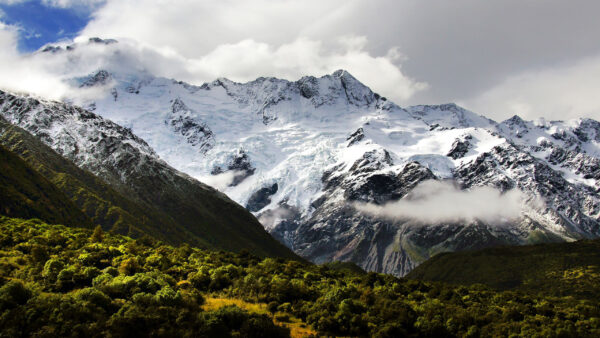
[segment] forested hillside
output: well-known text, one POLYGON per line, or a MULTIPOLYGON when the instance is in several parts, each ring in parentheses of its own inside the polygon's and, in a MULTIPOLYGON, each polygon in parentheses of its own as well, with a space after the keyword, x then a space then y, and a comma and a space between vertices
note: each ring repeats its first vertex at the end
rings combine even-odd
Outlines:
POLYGON ((582 240, 577 242, 491 248, 481 250, 439 254, 416 268, 407 277, 413 279, 444 282, 449 283, 466 285, 478 283, 484 284, 499 290, 518 290, 555 296, 573 296, 585 299, 600 299, 600 240, 582 240))
POLYGON ((92 223, 72 202, 62 191, 32 168, 18 156, 0 145, 0 214, 15 217, 44 219, 48 222, 84 227, 91 227, 92 223))
POLYGON ((591 337, 600 335, 600 311, 597 299, 582 300, 571 297, 542 296, 510 291, 493 291, 483 286, 456 286, 402 279, 387 275, 352 271, 341 266, 332 268, 282 259, 260 258, 250 254, 206 251, 187 246, 173 247, 148 238, 134 239, 102 232, 98 227, 95 231, 46 224, 38 220, 27 220, 2 217, 0 221, 0 324, 2 336, 42 335, 63 336, 129 336, 136 335, 177 336, 224 336, 271 337, 286 336, 300 327, 320 335, 397 337, 402 336, 565 336, 591 337), (219 307, 219 302, 223 304, 240 304, 241 308, 233 306, 219 307))

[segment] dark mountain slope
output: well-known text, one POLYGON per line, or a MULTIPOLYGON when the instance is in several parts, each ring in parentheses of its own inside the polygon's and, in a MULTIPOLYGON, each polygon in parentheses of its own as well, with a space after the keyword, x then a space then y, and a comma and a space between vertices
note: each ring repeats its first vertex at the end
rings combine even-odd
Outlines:
POLYGON ((138 238, 144 234, 169 242, 182 242, 189 238, 194 245, 207 246, 205 242, 196 240, 188 234, 174 231, 176 224, 167 216, 149 208, 145 208, 124 197, 103 181, 89 172, 79 168, 30 134, 19 127, 9 124, 0 117, 0 142, 22 158, 37 171, 65 193, 77 207, 91 219, 93 223, 101 225, 104 229, 138 238))
POLYGON ((38 218, 52 224, 63 224, 71 226, 80 226, 91 227, 93 223, 73 203, 62 191, 32 168, 18 156, 0 145, 0 214, 13 217, 32 218, 38 218))
POLYGON ((540 292, 557 296, 568 295, 574 295, 589 299, 600 299, 600 292, 596 289, 600 282, 600 240, 582 240, 577 242, 563 243, 543 244, 524 246, 490 248, 481 250, 439 254, 420 265, 410 272, 407 277, 413 279, 432 281, 438 281, 465 285, 479 283, 503 290, 514 289, 533 292, 540 292))

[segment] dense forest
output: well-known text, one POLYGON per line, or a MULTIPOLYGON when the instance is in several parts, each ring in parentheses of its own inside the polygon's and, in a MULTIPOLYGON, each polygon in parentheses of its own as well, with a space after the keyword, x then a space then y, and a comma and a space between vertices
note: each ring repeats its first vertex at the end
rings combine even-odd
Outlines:
POLYGON ((592 337, 600 335, 600 311, 598 298, 584 299, 568 295, 558 296, 517 291, 495 291, 483 285, 460 286, 398 278, 388 275, 362 272, 342 264, 316 265, 278 258, 260 258, 245 252, 238 253, 207 251, 184 245, 175 248, 147 237, 135 239, 103 232, 99 227, 93 230, 46 224, 36 219, 26 220, 1 216, 0 221, 0 318, 1 336, 142 336, 279 337, 304 335, 397 337, 402 336, 521 336, 592 337))

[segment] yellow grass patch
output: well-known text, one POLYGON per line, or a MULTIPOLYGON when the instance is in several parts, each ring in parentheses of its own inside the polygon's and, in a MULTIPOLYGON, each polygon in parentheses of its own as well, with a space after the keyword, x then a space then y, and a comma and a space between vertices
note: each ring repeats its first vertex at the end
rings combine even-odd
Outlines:
MULTIPOLYGON (((226 306, 234 305, 251 313, 265 314, 272 318, 276 325, 288 327, 290 330, 291 337, 295 338, 298 337, 302 337, 317 336, 317 332, 308 325, 298 318, 295 317, 290 314, 285 313, 288 317, 288 321, 284 322, 276 320, 272 314, 268 312, 266 303, 251 303, 238 299, 233 298, 207 297, 203 306, 203 310, 208 311, 218 310, 219 309, 226 306)), ((284 313, 278 312, 275 316, 284 314, 284 313)))

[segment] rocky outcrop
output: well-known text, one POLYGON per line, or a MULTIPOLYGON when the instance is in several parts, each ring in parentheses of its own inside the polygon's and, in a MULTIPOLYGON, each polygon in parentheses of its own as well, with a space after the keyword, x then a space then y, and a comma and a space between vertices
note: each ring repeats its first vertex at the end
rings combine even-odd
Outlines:
POLYGON ((215 146, 215 138, 213 133, 205 123, 199 122, 197 118, 194 118, 193 113, 185 104, 182 100, 178 98, 173 101, 171 113, 165 123, 170 126, 175 133, 179 134, 185 138, 186 142, 197 148, 200 152, 204 154, 215 146))
POLYGON ((272 186, 264 187, 258 190, 251 195, 245 207, 250 211, 255 212, 259 211, 271 203, 270 197, 275 194, 278 190, 278 184, 274 183, 272 186))
POLYGON ((105 70, 101 70, 96 73, 83 81, 80 87, 86 87, 103 86, 109 84, 112 79, 110 73, 105 70))
POLYGON ((237 152, 231 155, 225 168, 223 168, 220 166, 215 166, 211 171, 211 175, 217 175, 222 174, 226 172, 234 172, 233 178, 229 186, 236 186, 246 179, 248 177, 254 174, 255 169, 252 165, 248 156, 244 150, 238 150, 237 152))
POLYGON ((453 142, 451 149, 446 155, 456 160, 463 157, 467 154, 471 147, 472 146, 470 141, 473 137, 470 135, 465 135, 464 137, 458 138, 453 142))
POLYGON ((347 146, 349 147, 363 140, 365 137, 363 128, 360 128, 356 130, 356 131, 349 135, 347 139, 346 140, 348 141, 348 145, 347 146))

